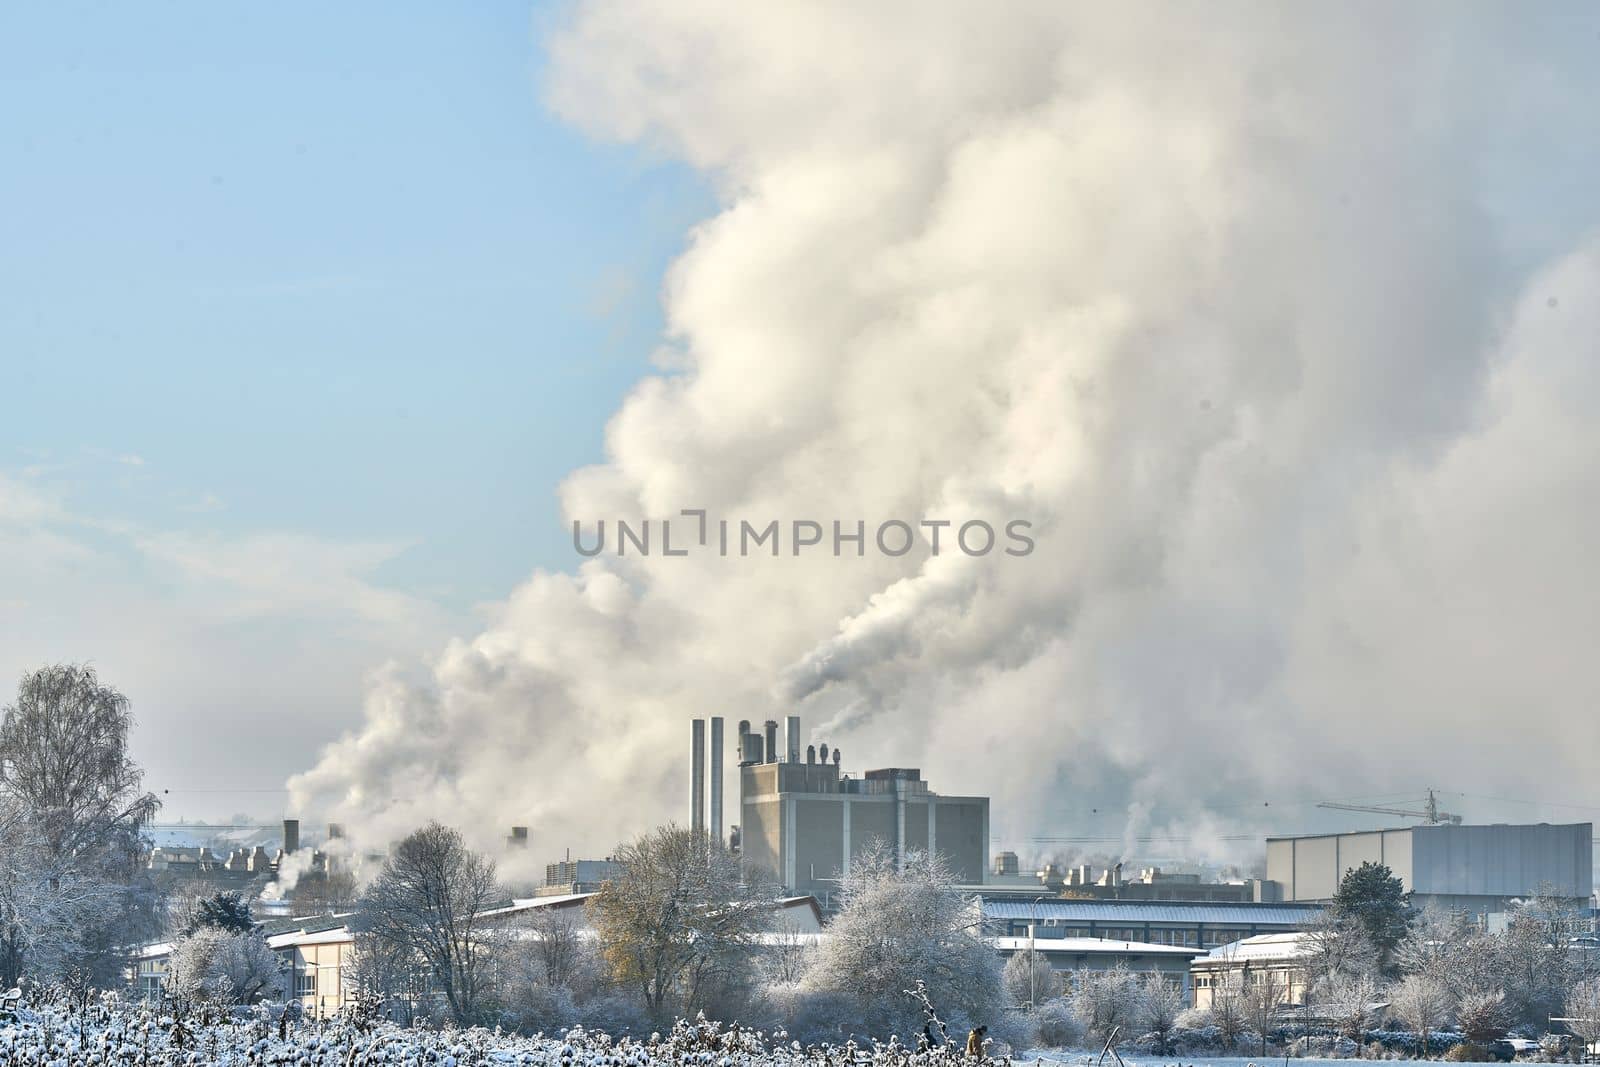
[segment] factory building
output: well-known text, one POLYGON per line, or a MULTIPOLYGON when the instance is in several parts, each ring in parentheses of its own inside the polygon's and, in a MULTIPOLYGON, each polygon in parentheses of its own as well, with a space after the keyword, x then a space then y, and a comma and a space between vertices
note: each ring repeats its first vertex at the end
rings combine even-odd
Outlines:
POLYGON ((1183 947, 1204 951, 1257 935, 1297 931, 1316 919, 1321 907, 1309 904, 1165 902, 1161 903, 1121 900, 1020 899, 982 895, 979 901, 987 933, 999 937, 1026 937, 1032 934, 1037 940, 1086 938, 1183 947))
MULTIPOLYGON (((841 752, 826 745, 802 745, 800 717, 788 716, 780 739, 778 722, 768 720, 758 733, 749 722, 740 722, 737 735, 740 799, 739 847, 747 869, 767 871, 791 893, 815 895, 827 905, 854 857, 878 842, 902 859, 910 851, 929 851, 941 856, 950 866, 958 883, 983 883, 989 843, 989 798, 935 794, 916 768, 871 769, 857 778, 844 771, 841 752)), ((704 746, 705 731, 698 721, 693 730, 692 826, 707 827, 703 806, 708 792, 712 801, 709 831, 721 830, 721 720, 712 719, 709 761, 704 746), (705 770, 707 762, 712 768, 707 784, 705 770)))
POLYGON ((1267 839, 1267 879, 1277 884, 1284 901, 1324 902, 1332 898, 1345 872, 1369 861, 1385 864, 1400 879, 1418 906, 1433 904, 1479 916, 1506 911, 1512 899, 1530 897, 1546 885, 1562 896, 1586 902, 1593 891, 1592 823, 1553 825, 1422 825, 1406 828, 1267 839))

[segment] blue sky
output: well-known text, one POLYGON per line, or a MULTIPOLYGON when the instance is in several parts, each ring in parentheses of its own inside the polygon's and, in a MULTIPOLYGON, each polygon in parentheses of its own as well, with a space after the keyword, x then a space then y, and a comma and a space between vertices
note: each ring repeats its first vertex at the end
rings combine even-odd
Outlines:
POLYGON ((168 814, 211 817, 242 807, 274 815, 267 793, 358 717, 366 673, 388 658, 417 663, 472 626, 473 606, 502 597, 535 567, 571 564, 554 492, 566 472, 601 458, 605 420, 648 366, 661 329, 658 293, 664 270, 713 199, 694 173, 633 149, 596 144, 558 122, 541 104, 541 32, 560 11, 531 4, 220 4, 208 2, 6 5, 0 17, 0 543, 0 678, 51 660, 90 661, 132 696, 141 721, 135 747, 155 788, 173 788, 168 814), (247 774, 221 769, 230 747, 258 732, 275 715, 292 741, 250 742, 259 764, 247 774), (240 727, 231 740, 189 740, 219 718, 240 727))
POLYGON ((0 76, 5 107, 0 246, 0 386, 10 401, 0 427, 0 463, 52 474, 76 509, 151 523, 232 531, 269 527, 409 545, 381 568, 381 579, 457 608, 502 594, 535 563, 566 564, 552 489, 569 469, 600 458, 604 419, 644 369, 660 327, 657 294, 663 268, 711 199, 687 170, 583 139, 541 108, 538 36, 553 12, 523 3, 279 5, 10 5, 0 17, 0 76))

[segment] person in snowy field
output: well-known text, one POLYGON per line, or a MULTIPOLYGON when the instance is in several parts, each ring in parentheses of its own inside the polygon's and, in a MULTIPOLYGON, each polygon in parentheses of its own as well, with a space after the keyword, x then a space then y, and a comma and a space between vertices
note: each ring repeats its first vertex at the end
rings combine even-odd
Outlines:
POLYGON ((984 1051, 983 1047, 987 1029, 986 1025, 979 1025, 969 1032, 966 1049, 966 1054, 969 1058, 982 1059, 984 1051))

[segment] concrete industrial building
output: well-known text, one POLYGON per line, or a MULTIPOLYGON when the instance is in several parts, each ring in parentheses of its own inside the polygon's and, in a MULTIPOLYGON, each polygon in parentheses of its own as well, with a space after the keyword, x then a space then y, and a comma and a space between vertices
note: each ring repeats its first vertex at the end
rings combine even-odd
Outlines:
MULTIPOLYGON (((767 721, 759 734, 745 721, 738 728, 740 807, 739 844, 747 867, 768 871, 791 893, 815 895, 827 905, 854 857, 879 842, 901 857, 913 849, 940 854, 961 883, 983 883, 989 846, 989 798, 935 794, 916 768, 876 768, 855 779, 842 770, 842 754, 826 745, 802 747, 800 717, 791 715, 786 721, 781 749, 776 721, 767 721)), ((696 731, 694 778, 699 779, 704 757, 696 731)), ((703 786, 692 790, 697 814, 705 794, 703 786)), ((712 751, 711 763, 716 767, 721 755, 712 751)), ((713 740, 720 738, 720 730, 713 726, 713 740)), ((720 788, 713 783, 712 796, 719 796, 720 788)))
POLYGON ((1528 897, 1548 885, 1559 895, 1586 902, 1593 892, 1592 823, 1514 825, 1429 825, 1373 831, 1267 838, 1267 880, 1277 883, 1284 901, 1324 902, 1332 898, 1344 873, 1368 861, 1386 864, 1421 906, 1431 903, 1477 916, 1505 911, 1513 899, 1528 897))

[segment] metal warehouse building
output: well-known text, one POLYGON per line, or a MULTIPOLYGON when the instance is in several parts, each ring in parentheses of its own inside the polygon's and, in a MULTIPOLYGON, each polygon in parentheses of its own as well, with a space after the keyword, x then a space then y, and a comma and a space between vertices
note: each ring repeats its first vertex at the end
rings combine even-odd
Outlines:
POLYGON ((1260 934, 1294 931, 1315 919, 1321 908, 1306 904, 1221 904, 1170 902, 1156 903, 1108 900, 1042 899, 1030 902, 1009 898, 980 898, 987 930, 995 937, 1026 937, 1031 924, 1039 941, 1055 938, 1098 938, 1157 945, 1179 946, 1205 950, 1260 934))
POLYGON ((1421 905, 1431 903, 1476 914, 1504 911, 1511 899, 1530 896, 1547 885, 1563 896, 1586 900, 1593 891, 1592 823, 1513 825, 1430 825, 1363 832, 1272 838, 1267 839, 1267 879, 1279 883, 1284 901, 1326 901, 1332 898, 1345 872, 1369 860, 1387 865, 1421 905))

